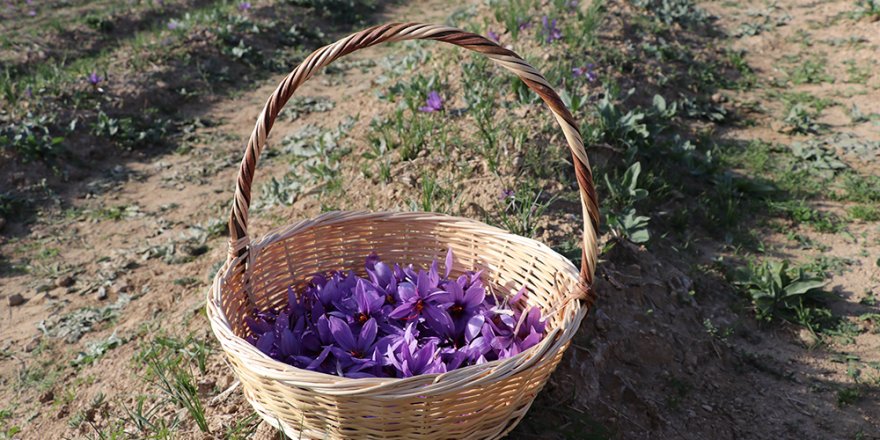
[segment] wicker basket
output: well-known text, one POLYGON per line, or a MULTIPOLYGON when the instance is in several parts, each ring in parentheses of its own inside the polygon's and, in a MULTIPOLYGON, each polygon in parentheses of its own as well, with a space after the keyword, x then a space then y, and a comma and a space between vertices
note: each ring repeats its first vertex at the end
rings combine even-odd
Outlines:
POLYGON ((590 287, 597 257, 596 236, 598 213, 590 168, 575 120, 543 76, 514 53, 478 35, 445 26, 408 23, 383 25, 361 31, 312 53, 280 83, 260 114, 241 163, 230 222, 229 258, 216 277, 206 305, 209 319, 248 400, 263 419, 292 438, 449 439, 478 439, 502 437, 516 426, 554 370, 593 300, 590 287), (482 53, 523 80, 549 106, 561 126, 572 154, 584 213, 583 256, 580 273, 572 263, 543 244, 473 220, 431 213, 355 212, 333 212, 274 231, 252 242, 247 234, 247 216, 256 163, 276 116, 297 88, 321 68, 345 54, 380 43, 415 39, 439 40, 482 53), (351 379, 299 369, 269 358, 243 339, 251 332, 244 322, 255 306, 262 309, 285 305, 287 287, 303 288, 312 274, 334 270, 354 270, 363 275, 362 261, 373 250, 386 261, 428 266, 433 259, 441 259, 449 246, 455 251, 456 259, 455 275, 476 267, 485 270, 485 282, 496 292, 508 295, 527 285, 526 302, 540 307, 548 320, 547 335, 541 343, 513 357, 439 374, 431 374, 402 379, 351 379))

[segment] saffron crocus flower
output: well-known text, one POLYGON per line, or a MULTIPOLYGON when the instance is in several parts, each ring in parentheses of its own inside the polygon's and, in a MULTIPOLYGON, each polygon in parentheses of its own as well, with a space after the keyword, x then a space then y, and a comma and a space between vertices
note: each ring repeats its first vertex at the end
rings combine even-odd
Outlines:
POLYGON ((435 91, 431 91, 428 95, 426 101, 426 105, 419 107, 419 111, 428 113, 441 111, 444 108, 443 101, 439 94, 435 91))
POLYGON ((465 327, 474 315, 478 313, 484 302, 485 296, 485 290, 478 287, 471 287, 466 290, 462 288, 467 279, 466 275, 461 277, 465 280, 461 282, 457 281, 445 283, 445 289, 447 293, 440 297, 440 301, 447 305, 447 312, 452 319, 454 324, 455 335, 463 335, 465 327))
POLYGON ((443 292, 430 284, 428 273, 421 271, 418 277, 418 286, 410 283, 402 283, 398 288, 402 304, 389 313, 391 318, 417 322, 423 319, 429 328, 437 334, 450 334, 454 326, 451 318, 442 305, 437 302, 443 298, 443 292))
POLYGON ((361 328, 359 334, 355 337, 349 324, 343 320, 332 315, 329 319, 330 330, 336 343, 336 347, 331 347, 331 351, 335 357, 341 361, 346 367, 355 364, 363 365, 371 362, 374 350, 378 328, 376 321, 372 318, 366 321, 361 328))
POLYGON ((491 30, 487 30, 487 35, 489 38, 497 43, 500 43, 500 37, 498 34, 491 30))
POLYGON ((250 2, 241 2, 238 7, 238 8, 241 12, 245 12, 251 9, 252 6, 250 2))
POLYGON ((92 86, 97 87, 103 80, 104 79, 100 76, 94 71, 87 76, 87 80, 92 86))
POLYGON ((531 20, 528 18, 523 18, 525 19, 518 20, 519 25, 518 26, 519 30, 522 31, 531 28, 532 26, 531 20))
POLYGON ((590 63, 582 67, 576 67, 572 69, 573 77, 584 77, 587 81, 592 82, 596 81, 598 77, 594 69, 594 64, 590 63))
POLYGON ((551 43, 562 38, 562 34, 561 30, 557 26, 557 19, 550 20, 545 14, 542 19, 543 28, 543 32, 545 36, 545 40, 547 43, 551 43))
POLYGON ((392 365, 396 367, 402 377, 410 377, 421 374, 442 373, 447 372, 446 365, 441 361, 440 352, 435 341, 430 339, 421 349, 415 344, 403 344, 396 350, 389 351, 388 356, 392 365))
POLYGON ((382 318, 380 313, 385 302, 385 298, 379 294, 373 286, 362 279, 358 279, 353 297, 348 298, 342 302, 346 308, 346 316, 353 325, 362 326, 369 320, 375 318, 382 318))
POLYGON ((515 191, 511 189, 504 189, 499 196, 499 201, 504 201, 509 199, 513 199, 515 196, 515 191))
POLYGON ((170 30, 175 30, 179 28, 180 26, 180 24, 177 20, 173 20, 173 19, 168 22, 167 27, 170 30))

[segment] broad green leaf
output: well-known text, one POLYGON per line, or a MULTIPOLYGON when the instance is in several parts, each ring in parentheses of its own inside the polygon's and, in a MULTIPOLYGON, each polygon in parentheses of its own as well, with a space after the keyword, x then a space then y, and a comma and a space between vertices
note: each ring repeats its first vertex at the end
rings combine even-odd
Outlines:
POLYGON ((806 294, 809 290, 820 288, 826 284, 824 280, 817 278, 812 278, 810 279, 805 279, 793 282, 785 287, 786 296, 806 294))

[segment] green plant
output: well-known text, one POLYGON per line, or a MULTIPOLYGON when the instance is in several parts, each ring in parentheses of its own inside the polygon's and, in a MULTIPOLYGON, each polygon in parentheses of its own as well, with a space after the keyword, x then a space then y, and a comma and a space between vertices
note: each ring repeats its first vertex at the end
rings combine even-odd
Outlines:
POLYGON ((837 405, 843 407, 855 403, 861 398, 863 394, 861 388, 856 386, 850 387, 844 387, 838 390, 837 395, 837 405))
POLYGON ((236 420, 234 424, 228 426, 226 430, 226 440, 248 440, 256 430, 261 420, 257 413, 252 412, 251 414, 244 418, 236 420))
MULTIPOLYGON (((589 50, 595 46, 597 39, 597 32, 599 27, 603 22, 605 11, 605 0, 592 0, 586 11, 576 10, 574 19, 563 21, 563 30, 564 40, 573 47, 583 51, 589 50)), ((563 3, 570 5, 571 1, 564 1, 563 3)))
POLYGON ((168 121, 164 120, 146 121, 130 117, 114 118, 101 111, 97 114, 97 119, 92 125, 91 133, 96 136, 103 137, 126 149, 130 149, 160 142, 167 131, 168 121))
POLYGON ((863 203, 875 203, 880 202, 880 176, 874 175, 864 175, 854 172, 844 174, 843 184, 846 199, 852 201, 863 203))
POLYGON ((708 19, 709 15, 689 0, 632 0, 633 4, 650 12, 656 20, 668 25, 675 23, 685 26, 698 25, 702 24, 708 19))
POLYGON ((518 37, 520 32, 524 29, 526 24, 531 20, 531 16, 536 9, 536 3, 532 0, 495 0, 492 4, 496 20, 504 25, 507 32, 515 41, 518 37))
POLYGON ((356 22, 364 19, 366 15, 378 8, 381 2, 374 0, 286 0, 290 3, 301 6, 310 7, 324 16, 339 20, 345 19, 347 21, 356 22))
MULTIPOLYGON (((198 394, 197 382, 193 374, 191 366, 194 362, 198 371, 204 374, 206 370, 207 357, 211 350, 205 341, 191 335, 183 340, 161 336, 156 337, 151 343, 147 344, 135 355, 134 360, 138 365, 146 365, 145 379, 151 383, 162 392, 166 401, 184 409, 193 419, 201 431, 209 432, 204 408, 198 394)), ((140 415, 137 419, 145 426, 151 418, 152 410, 145 414, 143 405, 139 404, 132 412, 132 417, 140 415)), ((163 430, 169 425, 162 419, 153 429, 157 426, 163 430)), ((172 425, 177 423, 173 420, 172 425)))
POLYGON ((647 144, 650 133, 645 122, 645 113, 639 111, 631 110, 625 112, 611 100, 610 93, 606 92, 603 97, 597 104, 595 110, 595 122, 585 127, 584 132, 589 143, 598 144, 604 144, 625 150, 628 159, 634 158, 640 149, 647 144))
POLYGON ((612 232, 616 237, 628 239, 634 243, 646 243, 650 238, 648 226, 651 217, 637 215, 633 207, 622 212, 608 214, 607 221, 612 232))
POLYGON ((611 211, 607 216, 608 225, 615 236, 621 238, 626 238, 635 243, 645 243, 651 238, 647 228, 650 217, 637 215, 636 210, 633 205, 648 196, 648 190, 639 187, 638 179, 641 172, 641 164, 637 162, 628 167, 618 182, 613 182, 606 173, 604 179, 608 194, 607 204, 611 207, 611 211))
POLYGON ((456 197, 454 191, 447 187, 442 186, 436 179, 425 172, 421 178, 421 193, 418 201, 411 201, 412 210, 420 210, 426 212, 443 212, 450 213, 455 205, 456 197))
POLYGON ((857 8, 854 14, 855 18, 859 19, 863 18, 873 22, 880 21, 880 1, 876 0, 857 0, 856 3, 857 8))
POLYGON ((177 428, 179 421, 177 417, 173 418, 170 422, 160 416, 163 405, 159 402, 155 402, 147 406, 147 396, 141 395, 136 398, 136 402, 133 408, 130 408, 124 404, 122 406, 126 413, 128 422, 132 425, 145 437, 150 435, 154 438, 164 438, 163 434, 172 432, 177 428))
POLYGON ((45 115, 37 116, 28 112, 25 117, 16 122, 10 122, 4 126, 0 124, 0 148, 10 151, 23 162, 48 161, 58 156, 62 150, 63 137, 54 135, 50 127, 53 123, 53 119, 45 115))
POLYGON ((21 431, 20 427, 16 425, 8 425, 8 419, 12 418, 13 414, 11 410, 7 409, 2 409, 0 412, 0 440, 11 440, 17 438, 17 434, 21 431))
POLYGON ((784 215, 796 224, 805 224, 810 226, 818 232, 834 233, 839 232, 843 229, 845 225, 836 215, 819 211, 809 205, 806 200, 801 199, 799 200, 769 201, 766 203, 772 213, 784 215))
POLYGON ((788 114, 783 121, 790 132, 800 134, 809 134, 818 133, 822 127, 814 119, 814 115, 804 106, 800 104, 795 104, 790 110, 788 114))
POLYGON ((487 57, 477 56, 471 58, 471 61, 462 64, 462 87, 469 92, 464 96, 468 112, 474 119, 479 131, 481 155, 488 161, 490 171, 497 172, 500 154, 498 146, 499 142, 498 137, 499 133, 494 121, 495 111, 497 107, 496 102, 501 82, 497 76, 491 74, 487 57))
POLYGON ((836 174, 844 170, 849 169, 847 165, 839 159, 835 151, 819 143, 811 141, 793 143, 791 149, 792 155, 799 161, 795 165, 795 169, 802 169, 826 179, 830 179, 836 174))
POLYGON ((499 199, 499 216, 502 227, 515 234, 531 238, 537 231, 537 219, 541 217, 550 205, 555 201, 557 197, 542 198, 543 190, 539 188, 535 182, 529 180, 522 183, 514 190, 505 190, 499 199))
POLYGON ((834 78, 826 72, 827 59, 817 56, 804 61, 788 71, 789 79, 795 84, 817 84, 825 82, 834 83, 834 78))
POLYGON ((803 269, 799 269, 793 273, 789 269, 787 261, 766 261, 762 264, 756 265, 750 264, 742 271, 735 276, 734 282, 747 293, 753 304, 758 318, 767 321, 778 319, 805 324, 810 327, 812 318, 806 315, 812 310, 805 306, 819 299, 818 291, 827 283, 822 276, 809 276, 803 269))
POLYGON ((850 207, 848 211, 851 218, 867 222, 873 222, 880 221, 880 208, 872 205, 856 205, 851 207, 850 207))
POLYGON ((154 377, 154 384, 161 389, 168 399, 176 405, 185 409, 191 415, 202 432, 209 432, 204 408, 201 403, 192 373, 186 368, 181 366, 177 363, 157 356, 152 356, 147 358, 148 365, 154 377))

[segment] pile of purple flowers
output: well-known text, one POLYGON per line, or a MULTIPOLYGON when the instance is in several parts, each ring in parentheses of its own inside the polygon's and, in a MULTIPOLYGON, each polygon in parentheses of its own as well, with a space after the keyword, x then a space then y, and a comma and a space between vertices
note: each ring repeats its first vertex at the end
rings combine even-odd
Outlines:
POLYGON ((389 266, 373 254, 366 259, 367 279, 350 272, 334 272, 327 275, 315 275, 301 294, 288 288, 289 305, 280 310, 258 311, 246 321, 252 332, 246 339, 269 357, 300 368, 347 377, 409 377, 421 374, 442 373, 462 367, 510 357, 539 343, 545 335, 545 323, 538 307, 523 309, 525 288, 504 301, 488 293, 481 279, 481 272, 468 272, 455 279, 449 278, 454 256, 450 248, 442 277, 436 260, 427 271, 408 266, 389 266))

